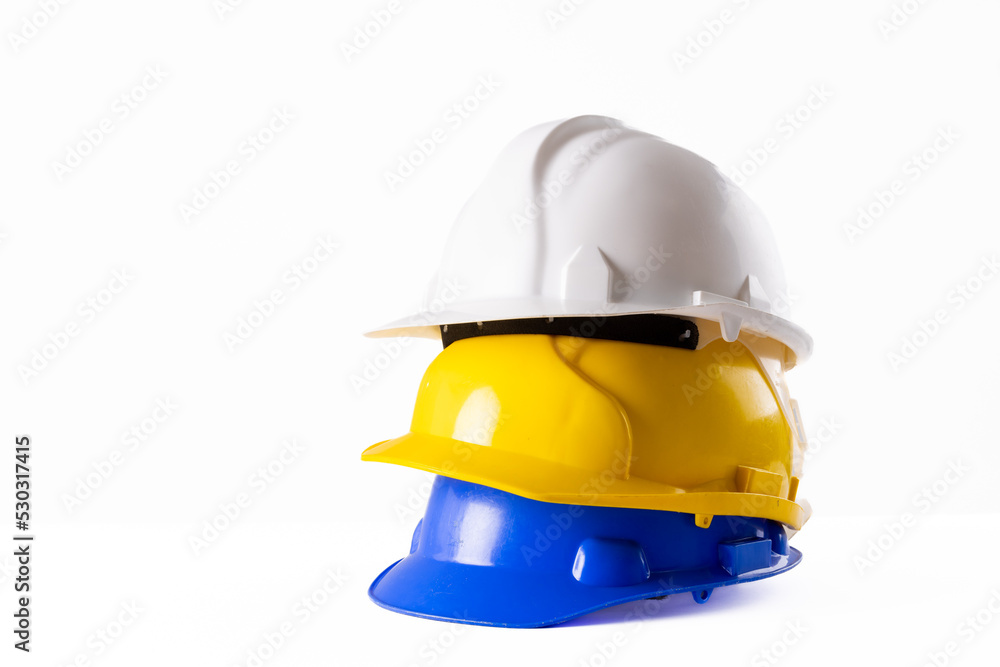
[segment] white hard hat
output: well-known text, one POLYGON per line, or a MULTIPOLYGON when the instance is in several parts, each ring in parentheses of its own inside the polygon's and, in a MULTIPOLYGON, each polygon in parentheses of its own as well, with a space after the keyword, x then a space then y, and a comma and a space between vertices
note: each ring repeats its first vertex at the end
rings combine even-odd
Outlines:
POLYGON ((813 341, 801 328, 785 318, 788 302, 784 272, 769 225, 744 192, 707 160, 652 135, 626 127, 618 120, 599 116, 582 116, 535 126, 515 138, 499 156, 481 186, 466 203, 452 229, 438 274, 429 287, 422 311, 368 333, 375 337, 407 335, 440 338, 440 325, 531 318, 665 314, 718 322, 724 339, 734 341, 742 330, 781 342, 788 350, 786 368, 809 357, 813 341))

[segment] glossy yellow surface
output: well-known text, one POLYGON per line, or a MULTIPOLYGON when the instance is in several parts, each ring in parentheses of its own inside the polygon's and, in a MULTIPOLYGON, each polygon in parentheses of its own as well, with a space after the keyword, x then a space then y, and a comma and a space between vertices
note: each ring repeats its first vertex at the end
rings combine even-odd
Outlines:
POLYGON ((539 501, 677 511, 703 515, 732 515, 770 518, 799 529, 808 515, 794 500, 793 433, 755 359, 740 342, 728 343, 720 339, 696 351, 652 345, 545 335, 504 335, 463 339, 447 347, 428 368, 419 391, 409 434, 369 447, 361 458, 404 465, 501 489, 539 501))

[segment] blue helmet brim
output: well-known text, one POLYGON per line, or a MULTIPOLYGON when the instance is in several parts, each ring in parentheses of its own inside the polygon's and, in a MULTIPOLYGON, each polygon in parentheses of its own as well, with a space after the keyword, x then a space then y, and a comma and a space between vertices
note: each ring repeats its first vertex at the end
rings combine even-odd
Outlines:
POLYGON ((797 566, 802 554, 787 545, 783 526, 773 521, 718 516, 707 529, 695 525, 693 515, 649 510, 571 506, 538 502, 495 489, 440 476, 435 483, 425 516, 415 534, 411 553, 382 572, 368 590, 372 600, 382 607, 405 614, 437 620, 513 628, 543 627, 558 624, 603 608, 632 601, 690 592, 703 603, 714 588, 766 578, 797 566))

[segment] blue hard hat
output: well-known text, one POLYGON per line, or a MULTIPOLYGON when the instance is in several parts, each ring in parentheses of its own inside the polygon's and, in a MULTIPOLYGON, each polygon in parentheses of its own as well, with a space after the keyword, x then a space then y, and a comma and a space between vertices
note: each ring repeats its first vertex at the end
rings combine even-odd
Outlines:
POLYGON ((435 481, 424 517, 415 530, 409 554, 382 572, 368 590, 373 601, 390 610, 426 618, 500 627, 539 627, 557 624, 608 606, 689 591, 699 603, 706 601, 714 588, 766 578, 796 566, 802 554, 789 546, 785 526, 772 520, 717 515, 706 528, 695 524, 695 515, 655 510, 557 504, 536 501, 485 486, 440 476, 435 481))

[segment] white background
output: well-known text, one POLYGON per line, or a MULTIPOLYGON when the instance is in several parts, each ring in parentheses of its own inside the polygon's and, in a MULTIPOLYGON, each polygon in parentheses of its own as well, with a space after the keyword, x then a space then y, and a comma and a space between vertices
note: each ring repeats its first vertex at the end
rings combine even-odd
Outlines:
MULTIPOLYGON (((41 2, 10 0, 0 15, 0 253, 2 517, 13 512, 13 438, 27 432, 33 439, 33 652, 12 650, 12 547, 0 550, 2 665, 243 665, 287 621, 294 633, 262 665, 926 664, 995 665, 1000 611, 997 390, 1000 283, 987 263, 1000 249, 996 204, 1000 55, 1000 8, 989 2, 726 2, 699 3, 591 0, 555 16, 557 1, 403 2, 389 24, 348 59, 343 49, 387 2, 246 2, 220 14, 219 2, 70 2, 44 15, 41 2), (406 431, 419 376, 439 348, 426 340, 394 350, 360 333, 416 309, 454 216, 505 142, 532 124, 583 113, 607 114, 693 150, 735 174, 769 216, 785 260, 797 320, 815 336, 815 357, 790 375, 813 446, 799 494, 811 500, 815 517, 792 541, 806 556, 798 569, 767 581, 718 591, 704 607, 679 595, 641 623, 622 623, 628 609, 613 609, 563 627, 529 632, 458 626, 390 614, 366 599, 369 581, 407 549, 429 476, 358 460, 363 447, 406 431), (447 138, 400 186, 390 190, 384 175, 438 126, 447 138), (230 526, 197 555, 189 540, 242 492, 252 499, 230 526), (276 288, 286 298, 235 351, 224 337, 276 288), (241 170, 196 216, 180 212, 231 159, 241 170), (264 490, 251 478, 292 438, 303 449, 264 490), (340 245, 300 286, 283 277, 311 255, 319 237, 340 245), (459 124, 445 122, 447 110, 475 93, 481 76, 499 83, 459 124), (249 160, 246 139, 268 126, 276 108, 295 117, 249 160), (325 601, 305 620, 294 605, 312 594, 325 601), (385 367, 364 387, 352 382, 370 362, 385 367), (177 405, 161 424, 150 420, 160 399, 177 405), (117 270, 130 278, 118 293, 105 292, 117 270), (859 206, 880 213, 856 233, 859 206), (149 433, 131 449, 122 434, 145 427, 149 433), (89 153, 66 174, 70 151, 89 153), (103 119, 111 131, 88 147, 103 119), (942 482, 952 465, 967 470, 942 482), (87 299, 106 302, 91 315, 87 299)), ((5 520, 0 536, 7 545, 14 527, 5 520)))

